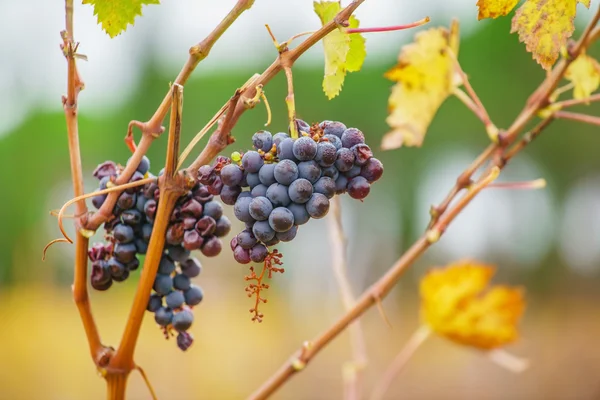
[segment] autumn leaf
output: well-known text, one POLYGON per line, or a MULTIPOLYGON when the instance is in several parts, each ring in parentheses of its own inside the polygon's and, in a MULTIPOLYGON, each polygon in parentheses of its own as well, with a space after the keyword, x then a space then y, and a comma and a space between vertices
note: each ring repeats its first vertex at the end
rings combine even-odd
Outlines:
POLYGON ((487 287, 494 272, 494 267, 467 260, 454 263, 444 268, 431 270, 422 280, 420 285, 421 301, 421 318, 433 331, 449 339, 458 343, 488 350, 502 346, 514 341, 518 338, 517 324, 522 315, 525 306, 524 295, 522 289, 503 286, 487 287))
MULTIPOLYGON (((346 72, 356 72, 360 70, 366 56, 365 39, 359 34, 348 34, 341 27, 331 32, 323 39, 323 43, 325 55, 325 71, 323 83, 323 89, 328 98, 331 99, 337 96, 342 88, 346 72)), ((341 9, 340 3, 336 1, 326 2, 314 2, 314 10, 321 20, 322 26, 334 19, 337 14, 341 9)), ((349 20, 349 28, 357 28, 360 22, 352 15, 349 20)))
POLYGON ((517 4, 521 0, 478 0, 477 5, 479 9, 478 19, 492 18, 496 18, 500 16, 504 16, 508 14, 517 4))
POLYGON ((385 77, 397 83, 393 88, 388 103, 390 114, 386 120, 392 131, 385 135, 382 142, 382 149, 393 149, 403 146, 421 146, 428 127, 438 109, 445 100, 460 83, 455 73, 454 62, 446 50, 450 50, 457 56, 459 31, 458 22, 454 21, 450 30, 443 27, 429 29, 416 34, 414 42, 403 47, 400 53, 397 64, 385 74, 385 77))
POLYGON ((83 4, 91 4, 94 8, 94 15, 97 15, 98 22, 110 37, 113 38, 123 32, 129 24, 133 25, 135 17, 142 15, 142 5, 159 4, 160 0, 83 0, 83 4))
POLYGON ((525 43, 527 51, 531 52, 534 58, 544 69, 549 70, 559 57, 561 47, 565 46, 567 40, 574 32, 574 21, 577 3, 581 3, 589 8, 590 0, 527 0, 517 11, 512 20, 511 33, 518 32, 520 41, 525 43))
POLYGON ((589 98, 592 93, 597 90, 600 85, 600 64, 593 58, 584 53, 582 53, 570 64, 565 74, 565 78, 574 84, 573 97, 576 99, 584 99, 589 98))

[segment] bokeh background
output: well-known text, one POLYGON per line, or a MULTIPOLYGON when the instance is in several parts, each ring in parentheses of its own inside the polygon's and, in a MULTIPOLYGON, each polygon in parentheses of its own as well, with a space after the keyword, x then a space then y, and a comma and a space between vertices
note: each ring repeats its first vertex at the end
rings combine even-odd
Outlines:
MULTIPOLYGON (((546 178, 548 187, 537 191, 485 190, 450 228, 445 236, 408 272, 383 304, 392 325, 391 330, 373 309, 361 321, 365 331, 369 363, 365 371, 366 394, 419 323, 417 283, 427 268, 468 257, 499 265, 495 282, 526 286, 529 304, 521 327, 522 338, 507 350, 531 361, 531 368, 518 376, 493 364, 480 353, 434 337, 421 348, 390 389, 389 399, 600 399, 600 200, 599 129, 578 123, 557 121, 505 170, 502 181, 546 178)), ((104 399, 106 386, 90 361, 85 337, 71 294, 73 246, 59 243, 50 249, 47 261, 41 262, 42 247, 59 235, 56 219, 48 214, 71 197, 69 158, 60 96, 66 89, 66 65, 58 47, 64 20, 62 1, 0 2, 0 121, 0 321, 0 399, 104 399)), ((197 281, 205 290, 205 302, 195 310, 194 346, 184 354, 171 341, 166 342, 151 318, 146 318, 135 358, 152 380, 160 399, 237 399, 245 397, 277 369, 302 342, 316 336, 344 312, 330 265, 327 222, 319 219, 302 228, 295 242, 278 246, 285 255, 286 273, 273 279, 263 324, 251 323, 248 311, 251 305, 244 292, 246 267, 235 263, 228 248, 216 259, 203 259, 204 271, 197 281)), ((129 155, 123 139, 129 119, 149 119, 187 56, 187 48, 204 37, 235 2, 181 0, 144 8, 144 16, 118 38, 110 40, 95 23, 91 7, 75 3, 75 36, 90 61, 79 63, 86 86, 80 97, 80 138, 87 191, 97 187, 90 173, 99 162, 109 159, 124 163, 129 155)), ((424 230, 430 204, 440 201, 458 174, 489 142, 479 121, 453 97, 440 108, 421 149, 407 148, 375 154, 385 163, 386 172, 364 203, 343 198, 343 219, 349 240, 349 276, 356 294, 375 281, 424 230)), ((510 31, 510 18, 477 22, 475 0, 435 1, 368 0, 357 12, 363 27, 406 23, 430 14, 433 25, 447 25, 454 16, 462 22, 460 61, 497 126, 507 127, 545 74, 510 31)), ((222 38, 185 87, 183 142, 187 142, 251 74, 264 70, 277 55, 263 25, 267 22, 280 40, 320 26, 309 0, 260 0, 222 38)), ((387 128, 385 121, 390 84, 381 75, 394 64, 400 47, 412 39, 414 31, 367 35, 368 56, 362 72, 348 75, 341 96, 328 102, 321 90, 323 65, 321 45, 314 46, 294 67, 298 115, 312 122, 331 118, 362 129, 375 149, 387 128)), ((273 397, 281 399, 334 399, 342 396, 342 366, 351 356, 347 332, 319 355, 312 364, 273 397)), ((104 343, 117 345, 137 282, 138 272, 106 293, 91 293, 94 311, 104 343)), ((252 133, 262 128, 267 114, 262 105, 245 114, 234 130, 237 141, 227 152, 249 147, 252 133)), ((285 79, 280 75, 265 87, 273 112, 272 132, 286 129, 285 79)), ((139 375, 133 373, 128 389, 130 399, 146 399, 150 397, 139 375)), ((155 173, 162 167, 166 140, 157 140, 149 152, 155 173)), ((579 33, 591 14, 580 5, 577 23, 579 33)), ((597 115, 600 109, 592 105, 583 111, 597 115)))

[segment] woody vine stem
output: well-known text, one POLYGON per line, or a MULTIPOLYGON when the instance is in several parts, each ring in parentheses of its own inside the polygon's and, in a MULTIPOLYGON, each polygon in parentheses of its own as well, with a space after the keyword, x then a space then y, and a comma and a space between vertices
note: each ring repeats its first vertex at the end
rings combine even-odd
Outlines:
MULTIPOLYGON (((125 140, 133 154, 116 183, 117 187, 128 182, 140 161, 151 145, 164 131, 162 124, 167 112, 171 110, 168 137, 167 160, 164 174, 159 180, 161 197, 149 248, 133 303, 120 344, 117 349, 103 345, 92 313, 87 290, 87 253, 90 235, 109 218, 121 190, 112 191, 99 211, 89 214, 83 198, 76 202, 76 228, 73 295, 83 323, 92 359, 108 382, 108 399, 124 399, 128 374, 135 368, 134 353, 148 297, 158 267, 167 224, 176 200, 194 181, 199 167, 210 162, 217 154, 234 141, 230 133, 242 114, 254 104, 257 92, 277 74, 284 69, 291 85, 291 69, 295 61, 307 50, 339 26, 343 26, 363 0, 355 0, 339 12, 336 17, 292 49, 282 48, 277 58, 262 74, 253 76, 244 86, 237 90, 231 98, 200 132, 198 138, 202 136, 218 121, 218 126, 199 155, 186 169, 178 170, 183 91, 183 86, 200 61, 206 58, 214 44, 241 14, 252 7, 254 0, 238 0, 232 9, 205 39, 190 48, 188 60, 152 117, 146 122, 130 121, 125 140), (133 136, 133 128, 141 130, 141 138, 137 144, 133 136)), ((492 122, 464 74, 463 82, 467 91, 461 98, 480 117, 493 141, 482 153, 457 179, 456 183, 442 202, 431 209, 431 221, 426 232, 402 255, 386 274, 365 291, 340 319, 313 340, 306 343, 250 397, 254 399, 266 398, 307 365, 320 351, 366 311, 387 295, 407 268, 443 235, 449 225, 474 197, 491 184, 510 160, 533 140, 557 117, 596 123, 558 109, 546 109, 551 103, 550 98, 571 62, 598 38, 599 9, 577 42, 570 44, 567 58, 561 60, 533 94, 508 129, 499 131, 492 122), (540 113, 542 121, 517 142, 526 125, 540 113), (482 175, 474 179, 475 172, 485 165, 482 175)), ((84 195, 77 117, 77 98, 84 85, 78 72, 76 62, 78 45, 74 40, 73 17, 73 0, 65 0, 65 29, 62 33, 62 49, 67 61, 68 80, 67 95, 62 98, 66 121, 72 179, 75 197, 84 195)), ((293 89, 287 97, 293 99, 293 89)), ((562 108, 575 104, 562 104, 562 108)))

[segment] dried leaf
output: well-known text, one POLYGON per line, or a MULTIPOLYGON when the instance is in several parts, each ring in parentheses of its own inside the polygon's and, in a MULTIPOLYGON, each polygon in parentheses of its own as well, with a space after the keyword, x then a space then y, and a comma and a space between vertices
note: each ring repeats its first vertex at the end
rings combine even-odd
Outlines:
POLYGON ((477 5, 479 9, 478 20, 489 18, 496 18, 500 16, 504 16, 511 12, 520 0, 478 0, 477 5))
POLYGON ((565 74, 565 78, 574 84, 573 97, 576 99, 584 99, 589 97, 593 92, 597 90, 600 85, 600 64, 593 58, 582 52, 569 66, 565 74))
POLYGON ((458 343, 482 349, 493 349, 515 341, 518 337, 517 324, 526 306, 522 289, 503 286, 487 287, 495 268, 472 261, 461 261, 443 268, 430 271, 421 281, 420 288, 422 302, 421 311, 421 318, 433 331, 458 343))
POLYGON ((410 146, 421 146, 428 127, 438 109, 455 88, 460 85, 460 80, 456 78, 453 60, 448 54, 446 50, 450 49, 456 56, 458 52, 458 22, 453 22, 450 31, 444 27, 428 29, 417 34, 414 42, 403 47, 399 56, 397 65, 386 73, 385 77, 398 83, 393 87, 388 102, 390 113, 386 121, 393 130, 384 136, 382 143, 382 149, 394 149, 403 145, 410 146))
POLYGON ((98 22, 110 37, 113 38, 123 32, 129 24, 133 25, 136 16, 142 16, 142 5, 159 4, 160 0, 83 0, 83 4, 91 4, 94 8, 94 15, 97 15, 98 22))

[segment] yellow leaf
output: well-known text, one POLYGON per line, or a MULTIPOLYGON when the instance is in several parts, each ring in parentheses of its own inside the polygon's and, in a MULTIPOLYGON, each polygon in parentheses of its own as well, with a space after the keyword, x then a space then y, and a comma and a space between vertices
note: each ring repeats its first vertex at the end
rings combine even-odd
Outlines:
POLYGON ((503 286, 495 286, 486 290, 495 268, 467 260, 452 264, 444 268, 430 271, 422 280, 420 285, 421 301, 421 319, 435 332, 456 342, 482 349, 493 349, 514 341, 518 338, 517 324, 523 313, 525 305, 522 289, 503 286))
POLYGON ((386 120, 392 131, 385 135, 382 142, 382 149, 394 149, 403 145, 410 146, 420 146, 423 141, 426 131, 438 109, 455 88, 460 85, 460 80, 456 78, 453 61, 446 50, 450 49, 456 56, 458 52, 458 22, 453 22, 450 31, 444 27, 428 29, 417 34, 414 42, 403 47, 399 56, 397 65, 386 73, 385 77, 398 83, 393 87, 388 103, 390 114, 386 120))
POLYGON ((527 0, 517 11, 512 20, 511 32, 518 32, 520 41, 525 43, 527 51, 531 52, 534 59, 545 69, 549 71, 558 58, 561 48, 565 45, 567 40, 574 33, 574 21, 577 3, 581 3, 589 8, 590 0, 527 0))
POLYGON ((500 16, 504 16, 508 14, 517 4, 521 0, 478 0, 477 5, 479 9, 478 20, 489 18, 496 18, 500 16))
POLYGON ((597 90, 600 85, 600 64, 593 58, 582 52, 569 66, 565 74, 565 78, 574 84, 573 97, 576 99, 584 99, 589 97, 593 92, 597 90))
MULTIPOLYGON (((341 90, 345 78, 346 72, 355 72, 360 70, 366 56, 365 39, 359 34, 348 34, 341 29, 336 29, 323 38, 323 43, 325 54, 325 70, 323 84, 323 89, 328 98, 331 99, 338 95, 341 90)), ((322 1, 320 2, 314 2, 314 10, 321 20, 322 26, 334 19, 337 14, 341 9, 340 3, 336 1, 322 1)), ((353 15, 349 20, 349 28, 358 28, 359 22, 353 15)))
POLYGON ((155 4, 159 4, 159 0, 83 0, 83 4, 91 4, 94 8, 94 15, 97 15, 98 22, 110 37, 112 38, 123 32, 129 24, 133 25, 135 17, 142 15, 142 5, 155 4))

